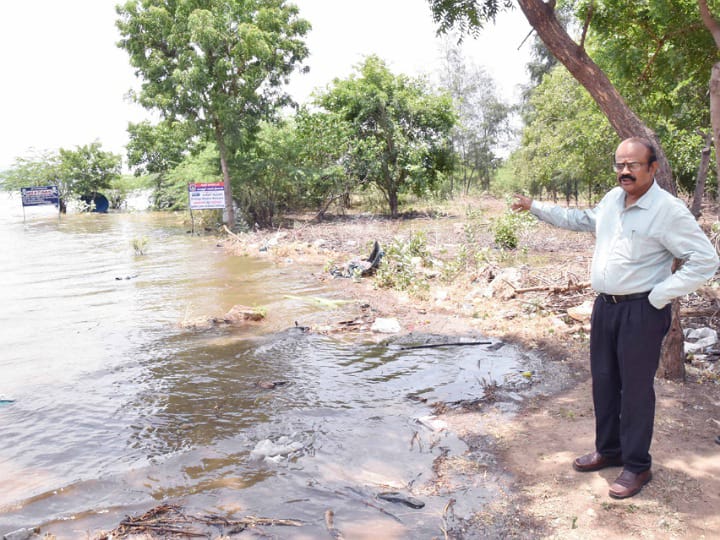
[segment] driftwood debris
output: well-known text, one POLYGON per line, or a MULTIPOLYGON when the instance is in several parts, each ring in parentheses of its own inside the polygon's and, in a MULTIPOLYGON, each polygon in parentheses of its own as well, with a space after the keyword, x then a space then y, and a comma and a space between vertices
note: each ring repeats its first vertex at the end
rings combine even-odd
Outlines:
POLYGON ((523 288, 515 288, 514 291, 517 294, 521 294, 529 292, 547 291, 555 294, 560 293, 573 292, 583 290, 591 286, 590 282, 584 282, 580 283, 570 284, 566 286, 553 286, 549 285, 543 286, 538 286, 523 288))
POLYGON ((417 498, 394 491, 390 492, 382 492, 377 494, 377 498, 383 500, 394 503, 400 503, 415 509, 420 509, 424 507, 425 503, 417 498))
POLYGON ((193 538, 208 538, 208 528, 212 527, 215 533, 219 527, 227 530, 222 533, 237 534, 250 527, 263 526, 290 526, 299 527, 305 525, 302 521, 290 519, 280 519, 249 516, 239 520, 233 520, 215 515, 195 515, 185 514, 180 506, 169 504, 162 504, 137 517, 126 517, 116 529, 98 538, 98 540, 106 540, 131 537, 142 533, 151 538, 186 537, 193 538))
POLYGON ((686 308, 680 308, 680 317, 709 317, 713 318, 718 316, 720 313, 720 309, 715 307, 701 308, 703 307, 695 308, 690 307, 686 308))
POLYGON ((329 509, 325 513, 325 521, 328 532, 333 539, 338 540, 344 540, 342 533, 335 527, 334 522, 334 514, 333 510, 329 509))
POLYGON ((233 233, 224 223, 223 228, 227 234, 239 241, 241 240, 240 236, 234 233, 233 233))
MULTIPOLYGON (((366 506, 370 507, 389 517, 400 523, 403 521, 397 516, 388 511, 376 504, 368 500, 365 494, 353 488, 349 487, 347 489, 353 493, 352 498, 366 506)), ((349 494, 336 490, 335 489, 334 493, 342 496, 346 496, 349 494)))
POLYGON ((439 343, 427 344, 411 346, 404 346, 398 347, 398 350, 409 350, 416 349, 433 348, 455 346, 461 346, 484 345, 489 345, 493 343, 490 341, 473 341, 471 342, 457 342, 439 343))

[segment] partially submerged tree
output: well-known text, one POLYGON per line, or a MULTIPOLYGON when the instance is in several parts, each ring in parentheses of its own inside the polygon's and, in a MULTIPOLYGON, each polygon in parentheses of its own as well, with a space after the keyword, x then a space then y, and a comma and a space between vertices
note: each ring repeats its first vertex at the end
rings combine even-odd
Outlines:
POLYGON ((87 196, 91 199, 102 190, 110 189, 121 176, 121 156, 103 150, 100 143, 96 141, 88 145, 78 146, 74 150, 61 149, 57 152, 44 152, 34 156, 17 158, 13 166, 2 174, 1 183, 2 190, 13 190, 26 187, 52 185, 58 188, 61 212, 65 212, 69 199, 87 196))
POLYGON ((351 155, 349 160, 350 174, 360 182, 371 182, 382 192, 389 206, 392 218, 399 215, 399 194, 408 190, 420 193, 434 186, 439 176, 451 168, 449 133, 456 119, 449 95, 435 95, 422 80, 393 74, 378 56, 370 56, 358 67, 358 74, 343 80, 336 79, 328 91, 317 98, 318 104, 350 124, 352 132, 351 155))
MULTIPOLYGON (((43 151, 33 153, 27 156, 17 157, 11 167, 4 171, 0 172, 0 189, 7 191, 18 190, 23 187, 42 186, 54 185, 59 188, 58 181, 60 174, 60 160, 57 152, 43 151)), ((68 192, 60 192, 61 200, 68 196, 68 192)))
POLYGON ((74 150, 59 149, 60 167, 60 183, 68 192, 91 201, 103 190, 109 189, 114 181, 120 179, 121 173, 121 156, 102 150, 100 143, 96 141, 89 145, 79 146, 74 150))
POLYGON ((131 63, 143 83, 136 100, 144 107, 158 111, 165 120, 180 120, 189 126, 191 135, 214 141, 217 146, 225 188, 226 222, 232 227, 235 221, 229 163, 236 152, 249 142, 261 120, 271 116, 275 109, 290 103, 290 98, 282 89, 289 76, 309 53, 302 39, 311 26, 298 16, 298 7, 281 0, 199 0, 191 2, 176 2, 172 0, 130 0, 116 8, 120 18, 117 23, 122 38, 118 45, 129 53, 131 63))

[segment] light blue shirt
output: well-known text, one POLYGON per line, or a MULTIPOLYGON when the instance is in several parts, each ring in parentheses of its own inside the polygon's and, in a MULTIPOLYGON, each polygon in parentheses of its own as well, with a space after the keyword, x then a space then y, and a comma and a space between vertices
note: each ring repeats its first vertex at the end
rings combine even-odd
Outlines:
POLYGON ((649 302, 659 310, 675 298, 688 294, 701 286, 714 275, 718 267, 718 254, 684 203, 653 182, 652 187, 634 204, 625 209, 625 191, 619 186, 608 192, 595 208, 586 210, 572 209, 534 201, 530 211, 541 220, 556 226, 576 231, 595 232, 596 244, 592 262, 591 287, 599 293, 623 295, 650 291, 649 302), (673 274, 671 269, 673 258, 684 260, 684 264, 673 274))

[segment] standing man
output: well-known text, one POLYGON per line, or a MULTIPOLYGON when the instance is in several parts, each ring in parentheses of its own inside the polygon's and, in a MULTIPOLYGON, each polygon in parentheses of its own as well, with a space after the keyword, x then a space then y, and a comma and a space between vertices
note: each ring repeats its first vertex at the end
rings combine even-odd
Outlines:
POLYGON ((650 449, 655 411, 654 377, 658 367, 662 341, 670 325, 672 299, 692 292, 713 276, 718 266, 718 254, 685 205, 653 181, 658 166, 655 149, 650 141, 643 138, 630 138, 621 142, 615 154, 614 165, 619 185, 608 192, 594 209, 580 210, 539 203, 519 194, 511 209, 529 211, 542 221, 570 230, 595 232, 596 242, 592 263, 591 284, 597 294, 591 320, 590 359, 596 427, 595 451, 574 459, 573 467, 580 472, 594 471, 613 466, 623 466, 623 470, 608 490, 611 497, 621 499, 636 495, 652 477, 650 449), (670 269, 674 258, 683 260, 684 264, 673 274, 670 269))

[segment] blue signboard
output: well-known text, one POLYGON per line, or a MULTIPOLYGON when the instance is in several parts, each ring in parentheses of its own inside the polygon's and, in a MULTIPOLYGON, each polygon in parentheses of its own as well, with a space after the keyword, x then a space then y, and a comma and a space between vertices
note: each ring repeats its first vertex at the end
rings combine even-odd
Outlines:
POLYGON ((59 205, 59 194, 57 186, 51 186, 31 187, 21 188, 22 206, 57 205, 59 205))

